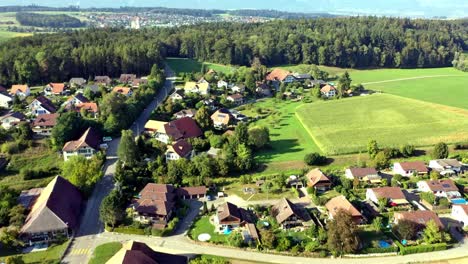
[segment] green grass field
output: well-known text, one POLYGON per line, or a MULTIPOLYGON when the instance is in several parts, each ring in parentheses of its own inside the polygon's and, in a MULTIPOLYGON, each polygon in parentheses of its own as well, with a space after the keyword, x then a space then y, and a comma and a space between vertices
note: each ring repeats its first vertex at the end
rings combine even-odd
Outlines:
POLYGON ((358 97, 341 100, 320 102, 304 105, 297 108, 297 115, 319 147, 325 154, 340 154, 357 152, 365 150, 368 141, 375 138, 382 146, 397 147, 407 143, 419 146, 433 145, 438 142, 454 143, 468 140, 468 111, 461 109, 385 94, 376 94, 365 97, 358 97))
POLYGON ((190 237, 195 240, 198 240, 198 236, 201 234, 209 234, 211 237, 210 242, 219 243, 223 244, 226 243, 226 235, 220 234, 216 232, 215 231, 215 227, 209 220, 210 216, 204 216, 195 222, 192 228, 189 232, 190 237))
POLYGON ((226 74, 234 72, 236 68, 232 66, 218 64, 206 62, 202 63, 192 59, 182 58, 167 58, 166 61, 171 69, 175 71, 177 75, 184 73, 199 72, 202 70, 202 66, 205 65, 205 69, 212 69, 218 72, 222 72, 226 74))
POLYGON ((301 161, 306 153, 321 151, 316 145, 295 115, 295 109, 302 104, 301 102, 279 101, 272 99, 268 99, 255 103, 252 107, 242 111, 242 113, 255 118, 258 114, 258 108, 262 110, 262 116, 268 116, 253 123, 252 126, 264 126, 270 129, 271 148, 256 153, 256 158, 261 162, 301 161))
POLYGON ((119 242, 110 242, 97 246, 94 251, 93 255, 89 262, 89 264, 104 264, 114 255, 122 248, 122 244, 119 242))
MULTIPOLYGON (((23 263, 28 264, 36 264, 40 263, 47 264, 54 264, 59 263, 67 247, 70 242, 67 241, 62 244, 56 245, 58 244, 52 244, 47 250, 28 253, 26 254, 19 254, 23 263)), ((4 262, 7 256, 0 257, 0 262, 4 262)))

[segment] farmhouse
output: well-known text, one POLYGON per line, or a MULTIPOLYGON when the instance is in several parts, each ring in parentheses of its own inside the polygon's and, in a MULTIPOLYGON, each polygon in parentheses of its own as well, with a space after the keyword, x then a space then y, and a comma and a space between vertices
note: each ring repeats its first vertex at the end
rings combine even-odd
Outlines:
POLYGON ((336 214, 339 210, 344 210, 350 213, 352 217, 354 222, 358 224, 362 224, 364 222, 364 218, 362 214, 342 195, 339 196, 335 197, 328 201, 325 205, 328 211, 330 220, 331 219, 333 219, 336 214))
POLYGON ((328 177, 328 176, 323 173, 320 169, 317 168, 310 171, 306 174, 306 178, 308 179, 308 187, 313 187, 316 191, 320 192, 324 192, 330 189, 332 184, 331 180, 328 177))
POLYGON ((409 204, 404 194, 400 188, 398 187, 381 187, 379 188, 368 188, 366 191, 366 200, 369 200, 375 203, 375 204, 379 204, 379 199, 380 199, 384 198, 388 200, 389 205, 394 206, 405 206, 409 204))
POLYGON ((120 83, 127 84, 131 83, 137 78, 135 74, 121 74, 119 79, 120 83))
POLYGON ((44 89, 44 94, 47 95, 62 95, 66 92, 65 91, 66 88, 64 83, 49 83, 44 89))
POLYGON ((43 96, 39 96, 31 102, 28 107, 33 115, 37 116, 41 114, 51 114, 56 112, 56 109, 52 102, 47 98, 43 96))
POLYGON ((7 109, 10 108, 13 101, 13 100, 12 96, 5 92, 0 92, 0 107, 3 108, 7 109))
POLYGON ((70 141, 65 144, 62 150, 64 159, 66 161, 72 156, 80 155, 90 159, 95 153, 99 151, 100 136, 97 130, 91 127, 89 127, 78 140, 70 141))
POLYGON ((251 213, 245 209, 238 207, 230 202, 226 202, 218 206, 217 210, 217 214, 215 218, 215 223, 218 227, 217 230, 222 231, 226 229, 234 229, 246 225, 244 224, 253 223, 253 217, 251 213))
POLYGON ((430 168, 437 171, 442 175, 451 174, 458 174, 462 172, 463 167, 462 163, 455 159, 439 159, 437 160, 431 160, 429 163, 429 168, 430 168))
POLYGON ((375 168, 349 168, 345 170, 346 179, 347 178, 352 180, 356 178, 360 181, 375 183, 381 182, 382 177, 379 174, 375 168))
POLYGON ((194 118, 197 112, 197 110, 193 109, 184 109, 186 110, 182 110, 174 114, 174 116, 176 119, 180 119, 186 117, 190 118, 194 118))
POLYGON ((112 81, 110 77, 108 76, 96 76, 94 80, 95 83, 98 84, 106 86, 109 86, 110 85, 112 81))
POLYGON ((286 70, 278 68, 275 68, 274 70, 267 74, 266 79, 266 80, 271 82, 274 86, 278 87, 279 85, 279 83, 291 83, 295 81, 296 81, 296 79, 292 73, 286 70))
POLYGON ((210 86, 208 82, 204 81, 204 79, 198 82, 186 82, 185 85, 184 89, 185 93, 195 93, 203 95, 207 95, 210 91, 210 86))
POLYGON ((18 96, 18 97, 22 98, 26 97, 30 95, 30 89, 28 85, 13 85, 10 90, 10 94, 14 96, 18 96))
POLYGON ((36 135, 45 136, 50 136, 53 128, 56 125, 59 114, 55 113, 51 114, 41 114, 36 117, 32 124, 32 130, 36 135))
POLYGON ((165 153, 166 161, 169 161, 178 160, 182 158, 190 159, 193 155, 193 149, 192 145, 185 140, 181 139, 172 144, 167 146, 167 149, 165 153))
POLYGON ((321 91, 320 89, 322 95, 328 98, 335 97, 337 94, 337 89, 332 85, 328 84, 323 87, 322 86, 321 91))
POLYGON ((113 256, 105 264, 156 264, 160 263, 181 264, 188 264, 188 259, 186 256, 176 255, 154 251, 144 243, 132 241, 127 242, 123 243, 122 248, 113 256))
POLYGON ((393 170, 394 174, 399 174, 407 177, 415 175, 423 175, 428 173, 428 169, 423 161, 412 161, 410 162, 400 162, 394 163, 393 170))
POLYGON ((426 225, 428 221, 432 220, 441 228, 445 227, 444 226, 437 214, 431 211, 410 211, 406 212, 395 212, 394 215, 394 223, 397 224, 401 221, 404 220, 409 221, 415 223, 418 227, 419 230, 423 229, 426 225))
POLYGON ((127 87, 123 87, 117 86, 113 88, 112 92, 118 93, 128 97, 132 96, 133 92, 131 88, 127 87))
POLYGON ((229 101, 235 105, 242 105, 244 102, 244 98, 241 94, 237 93, 232 95, 227 96, 226 100, 229 101))
POLYGON ((0 117, 1 126, 5 129, 9 129, 17 125, 21 122, 26 120, 26 118, 22 113, 18 112, 10 112, 0 117))
POLYGON ((134 211, 134 220, 144 223, 149 223, 153 224, 153 227, 158 227, 162 229, 167 225, 175 210, 175 202, 176 198, 175 189, 172 185, 166 184, 162 184, 148 183, 139 194, 137 200, 131 205, 134 211))
POLYGON ((276 204, 272 207, 271 212, 272 216, 276 219, 283 229, 287 229, 293 227, 299 226, 303 226, 309 223, 309 225, 311 220, 310 216, 304 208, 302 208, 298 205, 293 203, 287 199, 283 198, 276 204))
POLYGON ((220 109, 219 109, 214 113, 211 116, 212 122, 213 120, 213 125, 215 129, 224 129, 226 128, 233 122, 234 118, 228 109, 222 108, 220 109))
POLYGON ((444 179, 446 180, 434 180, 420 181, 417 183, 418 189, 419 191, 424 192, 432 192, 435 196, 439 197, 443 197, 451 199, 455 198, 459 198, 462 196, 461 195, 458 188, 453 181, 449 179, 444 179))
POLYGON ((468 225, 468 205, 464 204, 465 205, 453 205, 452 208, 451 214, 452 218, 456 220, 464 226, 462 227, 467 227, 468 225))
POLYGON ((36 200, 21 229, 20 234, 21 238, 30 244, 37 243, 41 243, 54 240, 61 235, 68 237, 71 232, 78 227, 79 218, 82 201, 82 196, 78 189, 64 178, 57 176, 41 191, 40 195, 36 200))
POLYGON ((86 84, 86 80, 83 78, 71 78, 69 82, 70 85, 74 87, 80 87, 86 84))

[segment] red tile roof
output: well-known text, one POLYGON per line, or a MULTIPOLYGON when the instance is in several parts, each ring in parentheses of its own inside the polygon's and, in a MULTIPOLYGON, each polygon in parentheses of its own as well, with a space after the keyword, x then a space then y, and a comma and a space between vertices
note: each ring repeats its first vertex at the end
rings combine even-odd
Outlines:
POLYGON ((331 183, 331 182, 327 175, 326 175, 319 169, 317 168, 310 171, 306 174, 306 177, 309 181, 309 185, 311 186, 315 186, 317 183, 322 182, 331 183))
POLYGON ((377 175, 378 173, 376 169, 374 168, 349 168, 350 171, 354 177, 362 178, 369 175, 377 175))
POLYGON ((187 157, 187 155, 191 152, 193 148, 192 145, 185 140, 183 139, 181 139, 172 144, 172 149, 181 157, 187 157))
POLYGON ((199 137, 203 135, 202 131, 194 120, 188 117, 184 117, 170 122, 166 124, 165 125, 166 134, 175 140, 199 137))
POLYGON ((59 114, 55 113, 51 114, 39 114, 33 122, 33 126, 36 127, 53 127, 56 125, 59 114))
POLYGON ((428 186, 431 191, 436 192, 444 192, 459 191, 458 187, 455 184, 451 179, 446 179, 442 180, 430 180, 426 181, 426 182, 428 186))
POLYGON ((76 105, 76 108, 78 112, 82 110, 80 109, 84 109, 88 112, 94 113, 98 113, 99 111, 98 105, 96 103, 92 102, 85 102, 87 103, 83 103, 76 105))
POLYGON ((394 216, 398 221, 405 220, 410 221, 419 225, 421 225, 425 226, 429 220, 434 220, 437 225, 442 228, 444 227, 444 226, 440 219, 435 212, 429 211, 413 211, 409 212, 395 212, 394 216))
POLYGON ((375 194, 377 198, 381 198, 396 199, 406 199, 405 195, 404 194, 399 187, 381 187, 379 188, 373 188, 371 189, 375 194))
POLYGON ((131 88, 127 87, 117 87, 119 86, 113 88, 113 92, 119 93, 125 95, 127 95, 132 91, 131 88))
POLYGON ((205 195, 207 191, 207 188, 204 186, 197 186, 193 187, 181 187, 176 190, 176 192, 179 197, 181 196, 185 196, 190 195, 190 196, 197 195, 205 195))
POLYGON ((326 85, 325 86, 321 88, 321 92, 325 93, 333 90, 335 90, 337 89, 333 86, 328 84, 326 85))
POLYGON ((408 162, 401 162, 399 163, 403 170, 407 171, 414 170, 418 171, 419 172, 428 172, 428 169, 423 161, 410 161, 408 162))
POLYGON ((26 93, 27 89, 28 89, 28 85, 12 85, 12 87, 10 91, 10 94, 14 94, 13 95, 18 93, 19 92, 26 93))
POLYGON ((52 93, 55 94, 59 94, 64 92, 65 88, 65 84, 63 83, 49 83, 48 87, 49 86, 52 90, 52 93))
POLYGON ((269 73, 266 77, 266 80, 271 81, 284 81, 284 78, 285 80, 287 76, 291 74, 289 71, 278 68, 275 68, 274 70, 269 73))
POLYGON ((354 217, 362 217, 362 214, 345 198, 346 197, 342 195, 334 198, 333 198, 327 202, 325 206, 333 218, 337 212, 341 209, 342 209, 348 212, 354 217))
POLYGON ((143 189, 140 193, 140 197, 134 204, 135 210, 140 213, 145 214, 160 215, 165 216, 169 214, 172 210, 174 206, 174 202, 175 196, 174 192, 175 190, 173 186, 168 184, 162 184, 148 183, 143 189))

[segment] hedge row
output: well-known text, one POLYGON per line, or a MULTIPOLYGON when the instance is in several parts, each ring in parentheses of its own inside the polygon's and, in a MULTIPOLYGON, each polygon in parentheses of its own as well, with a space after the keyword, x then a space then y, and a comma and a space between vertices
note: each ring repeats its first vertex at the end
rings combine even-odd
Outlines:
POLYGON ((395 241, 399 248, 400 255, 404 255, 420 253, 445 250, 447 249, 447 244, 445 243, 434 244, 428 245, 424 245, 410 246, 406 247, 402 245, 399 241, 395 241))
POLYGON ((367 248, 361 251, 363 252, 360 253, 367 254, 372 254, 383 253, 387 253, 398 252, 398 247, 392 246, 393 247, 383 248, 367 248))
POLYGON ((54 167, 53 168, 49 168, 29 169, 22 169, 20 172, 21 177, 22 175, 23 180, 39 179, 51 176, 52 175, 58 174, 59 172, 58 168, 54 167))
POLYGON ((112 231, 117 233, 130 234, 141 235, 145 235, 145 230, 140 228, 132 227, 117 227, 112 230, 112 231))

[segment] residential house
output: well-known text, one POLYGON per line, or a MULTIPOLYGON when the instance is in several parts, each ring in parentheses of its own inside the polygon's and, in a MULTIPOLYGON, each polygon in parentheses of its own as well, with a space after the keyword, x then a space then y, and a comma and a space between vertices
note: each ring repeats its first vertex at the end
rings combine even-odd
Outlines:
POLYGON ((217 83, 217 87, 220 88, 228 89, 226 88, 228 88, 228 84, 227 82, 223 80, 219 80, 217 83))
POLYGON ((109 86, 111 84, 112 80, 109 76, 96 76, 94 80, 95 83, 98 84, 106 86, 109 86))
POLYGON ((44 89, 44 94, 49 96, 50 95, 63 95, 65 92, 66 87, 64 83, 49 83, 44 89))
POLYGON ((262 97, 270 97, 272 96, 272 92, 270 87, 265 83, 259 83, 261 84, 257 84, 256 91, 257 94, 262 97))
POLYGON ((60 176, 56 176, 41 192, 39 196, 36 200, 21 229, 20 236, 23 240, 29 244, 48 242, 56 239, 60 236, 64 236, 69 237, 69 234, 78 227, 81 207, 82 203, 82 196, 79 190, 72 184, 60 176))
POLYGON ((77 106, 78 105, 85 103, 87 103, 90 101, 81 93, 77 93, 77 94, 70 96, 67 100, 63 105, 64 105, 66 109, 71 109, 77 106))
POLYGON ((295 81, 296 81, 294 75, 290 72, 286 70, 278 68, 276 68, 269 73, 268 73, 265 80, 271 82, 278 90, 280 82, 281 83, 291 83, 295 81))
POLYGON ((2 108, 9 109, 11 106, 13 102, 13 99, 11 95, 5 92, 0 92, 0 107, 2 108))
POLYGON ((133 83, 133 81, 137 78, 135 74, 121 74, 119 79, 120 83, 127 84, 133 83))
POLYGON ((133 80, 132 85, 133 88, 137 88, 141 85, 147 85, 148 83, 148 79, 146 78, 138 78, 133 80))
POLYGON ((452 218, 456 220, 466 228, 467 226, 468 228, 468 205, 466 204, 462 204, 464 205, 453 205, 452 208, 451 214, 452 218))
POLYGON ((416 174, 417 175, 424 175, 428 173, 428 169, 423 161, 411 161, 409 162, 400 162, 394 163, 393 170, 394 174, 399 174, 406 177, 412 176, 416 174))
POLYGON ((398 187, 382 187, 378 188, 368 188, 366 192, 366 200, 369 200, 375 203, 375 204, 379 204, 379 199, 383 198, 388 200, 388 205, 395 206, 404 206, 409 205, 409 203, 401 189, 398 187))
POLYGON ((456 159, 439 159, 437 160, 431 160, 429 163, 429 168, 430 168, 438 172, 442 175, 451 174, 458 174, 462 172, 463 170, 463 164, 456 159))
POLYGON ((335 97, 337 94, 337 89, 332 85, 328 84, 323 87, 322 86, 321 91, 320 89, 322 95, 328 98, 335 97))
POLYGON ((183 90, 176 90, 176 91, 169 96, 169 98, 173 101, 171 102, 182 101, 184 98, 184 94, 183 90))
POLYGON ((176 119, 180 119, 186 117, 190 118, 194 118, 197 112, 197 110, 193 109, 184 109, 174 114, 174 116, 176 119))
POLYGON ((360 180, 358 181, 361 181, 373 183, 377 183, 381 182, 382 177, 379 174, 375 168, 349 168, 345 170, 346 179, 347 178, 352 180, 355 179, 355 178, 360 180))
POLYGON ((294 73, 293 75, 296 81, 300 82, 304 82, 312 79, 312 76, 311 75, 307 73, 303 74, 298 73, 294 73))
POLYGON ((238 207, 230 202, 226 202, 218 206, 217 210, 217 214, 214 220, 215 224, 218 226, 217 230, 220 231, 234 229, 241 227, 249 223, 254 223, 252 214, 248 210, 238 207))
POLYGON ((156 139, 166 144, 170 141, 176 141, 181 139, 185 139, 199 137, 203 135, 202 131, 194 120, 188 117, 182 117, 184 118, 177 119, 167 123, 165 122, 150 120, 145 124, 145 131, 150 134, 154 135, 156 139))
POLYGON ((234 118, 228 109, 222 108, 220 109, 219 109, 214 113, 211 116, 213 123, 215 129, 225 129, 233 122, 234 118))
POLYGON ((259 241, 259 237, 260 238, 257 230, 255 224, 251 223, 248 223, 244 226, 246 226, 246 230, 243 230, 242 233, 241 233, 244 240, 244 243, 249 244, 251 243, 255 245, 259 241))
POLYGON ((30 95, 30 89, 28 85, 12 85, 11 89, 10 90, 10 95, 14 96, 18 96, 18 97, 22 98, 26 97, 30 95))
POLYGON ((167 263, 174 264, 189 264, 188 257, 181 255, 177 255, 159 252, 152 249, 145 244, 140 242, 131 241, 127 241, 122 244, 122 248, 104 264, 163 264, 167 263))
POLYGON ((435 196, 439 197, 443 197, 451 199, 459 198, 462 196, 461 195, 458 188, 455 184, 451 179, 446 179, 442 180, 434 180, 420 181, 417 183, 418 189, 419 191, 424 192, 432 192, 435 196))
POLYGON ((185 140, 181 139, 167 146, 167 149, 165 153, 166 161, 171 161, 178 160, 182 158, 190 159, 193 155, 193 149, 192 145, 185 140))
POLYGON ((277 220, 278 224, 280 224, 283 229, 287 229, 293 227, 299 226, 303 226, 307 225, 311 223, 311 218, 305 209, 285 198, 283 198, 276 204, 272 206, 271 212, 272 216, 277 220))
POLYGON ((332 183, 328 176, 323 173, 320 169, 316 168, 306 173, 306 177, 308 180, 308 187, 312 187, 313 188, 318 192, 324 192, 331 189, 332 183))
POLYGON ((440 219, 435 212, 429 211, 407 211, 405 212, 395 212, 394 215, 394 222, 397 226, 399 222, 404 220, 412 222, 416 224, 419 231, 424 229, 427 223, 431 220, 432 220, 442 229, 444 226, 440 219))
POLYGON ((204 79, 198 82, 186 82, 184 88, 184 92, 187 93, 195 93, 203 95, 207 95, 210 91, 210 86, 208 82, 204 81, 204 79))
POLYGON ((237 85, 236 85, 231 88, 232 92, 237 93, 244 93, 246 89, 246 86, 243 84, 239 84, 237 85))
POLYGON ((18 112, 10 112, 0 117, 1 126, 5 129, 9 129, 17 125, 21 122, 26 120, 26 118, 22 113, 18 112))
POLYGON ((56 126, 59 115, 58 113, 54 113, 52 114, 41 114, 36 117, 32 124, 32 130, 34 134, 42 136, 50 136, 51 134, 52 129, 56 126))
POLYGON ((133 92, 131 88, 127 87, 122 87, 118 86, 113 88, 112 92, 118 93, 128 97, 132 96, 133 92))
POLYGON ((31 102, 28 107, 30 110, 32 115, 37 116, 41 114, 51 114, 56 112, 56 108, 50 100, 44 96, 39 96, 31 102))
POLYGON ((91 85, 86 85, 84 88, 84 90, 88 89, 93 93, 95 94, 99 92, 100 88, 97 84, 89 84, 91 85))
POLYGON ((86 113, 87 116, 93 118, 97 118, 99 114, 99 108, 96 102, 85 102, 85 103, 81 103, 75 106, 75 111, 76 111, 80 113, 86 113))
POLYGON ((341 195, 340 195, 329 200, 325 205, 327 209, 329 214, 329 218, 332 219, 334 218, 339 210, 343 210, 349 212, 352 217, 354 222, 358 224, 362 224, 365 220, 363 216, 358 209, 357 209, 347 200, 345 196, 341 195))
POLYGON ((185 200, 196 199, 200 199, 205 197, 207 192, 207 188, 204 186, 196 186, 192 187, 181 187, 176 189, 176 194, 179 199, 185 200))
POLYGON ((244 102, 244 98, 241 94, 237 93, 235 94, 234 94, 227 96, 226 100, 234 104, 235 105, 242 105, 244 102))
POLYGON ((89 127, 78 140, 70 141, 65 144, 62 150, 64 159, 66 161, 72 156, 80 155, 90 159, 95 153, 99 151, 100 138, 99 132, 95 128, 89 127))
POLYGON ((86 80, 83 78, 71 78, 69 82, 70 86, 75 87, 75 88, 84 86, 86 84, 86 80))
POLYGON ((176 194, 174 186, 167 184, 162 184, 148 183, 139 194, 137 200, 132 205, 134 212, 134 220, 144 223, 151 223, 155 227, 161 229, 165 228, 175 211, 176 194))

